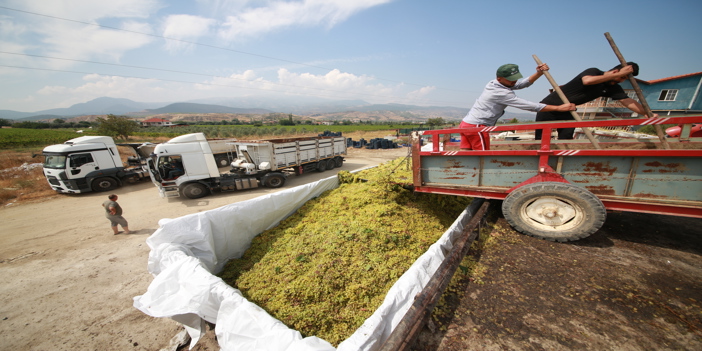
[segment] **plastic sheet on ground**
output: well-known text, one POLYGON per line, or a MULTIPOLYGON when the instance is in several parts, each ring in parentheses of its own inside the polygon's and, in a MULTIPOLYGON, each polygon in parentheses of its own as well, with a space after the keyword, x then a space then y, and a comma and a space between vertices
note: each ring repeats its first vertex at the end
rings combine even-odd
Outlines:
POLYGON ((476 200, 459 216, 453 224, 398 280, 390 289, 380 307, 362 325, 355 333, 335 348, 326 341, 316 337, 303 337, 300 332, 289 328, 256 305, 246 300, 239 291, 214 275, 222 269, 227 260, 241 257, 248 248, 253 238, 261 232, 274 227, 308 201, 339 185, 337 177, 333 176, 319 181, 215 209, 172 219, 161 219, 160 226, 146 241, 151 249, 147 269, 155 278, 143 295, 134 297, 134 307, 153 317, 169 317, 184 325, 192 339, 190 347, 195 345, 205 330, 205 321, 215 324, 215 331, 221 350, 302 351, 351 350, 378 350, 410 307, 416 294, 422 290, 450 250, 454 240, 480 205, 476 200))

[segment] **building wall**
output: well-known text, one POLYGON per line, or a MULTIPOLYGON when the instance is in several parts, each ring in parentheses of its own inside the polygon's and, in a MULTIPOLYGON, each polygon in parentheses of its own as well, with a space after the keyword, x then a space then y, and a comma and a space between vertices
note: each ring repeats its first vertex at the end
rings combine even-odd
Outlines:
MULTIPOLYGON (((652 84, 639 84, 640 87, 652 111, 667 111, 702 110, 702 102, 698 95, 695 100, 695 93, 699 94, 697 89, 702 79, 701 75, 682 78, 664 81, 652 84), (659 98, 662 91, 668 89, 678 89, 675 101, 660 101, 659 98), (690 109, 690 103, 694 98, 695 102, 690 109)), ((629 81, 626 81, 620 84, 625 89, 633 89, 629 81)))

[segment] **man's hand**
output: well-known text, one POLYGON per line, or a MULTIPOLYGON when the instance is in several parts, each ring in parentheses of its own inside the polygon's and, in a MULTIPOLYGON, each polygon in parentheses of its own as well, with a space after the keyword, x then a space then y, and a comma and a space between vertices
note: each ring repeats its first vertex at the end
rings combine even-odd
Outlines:
POLYGON ((563 104, 558 106, 556 110, 559 112, 564 112, 573 111, 577 109, 575 104, 573 103, 566 103, 568 104, 563 104))
POLYGON ((634 72, 634 70, 633 66, 629 65, 627 65, 620 69, 619 68, 619 72, 620 76, 626 77, 634 72))
POLYGON ((549 68, 547 64, 543 63, 537 66, 536 71, 535 73, 528 77, 529 80, 532 84, 539 78, 544 74, 544 72, 549 70, 549 68))
POLYGON ((615 70, 611 70, 604 73, 603 76, 607 77, 607 81, 618 80, 622 80, 628 78, 629 74, 633 74, 633 66, 629 65, 628 66, 624 66, 623 68, 615 70))

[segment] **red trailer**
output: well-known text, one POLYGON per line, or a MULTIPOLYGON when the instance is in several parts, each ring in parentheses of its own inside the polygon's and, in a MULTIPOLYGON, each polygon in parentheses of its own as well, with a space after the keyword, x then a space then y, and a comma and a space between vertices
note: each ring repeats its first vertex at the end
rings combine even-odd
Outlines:
POLYGON ((702 218, 702 137, 690 137, 691 125, 702 123, 702 116, 631 119, 591 120, 579 122, 565 122, 510 124, 491 127, 433 130, 415 134, 413 141, 413 182, 415 191, 503 200, 502 209, 505 218, 516 230, 529 235, 553 241, 568 241, 581 239, 597 231, 605 221, 607 211, 627 211, 702 218), (464 131, 500 133, 510 131, 543 129, 543 136, 550 135, 554 129, 566 127, 587 128, 595 133, 599 130, 658 124, 677 124, 682 126, 680 135, 663 141, 658 138, 632 138, 626 133, 620 138, 612 138, 613 132, 609 131, 607 140, 592 141, 585 139, 557 141, 547 139, 539 141, 527 140, 492 141, 491 150, 477 151, 461 151, 450 138, 464 131), (431 141, 431 145, 422 147, 423 141, 431 141))

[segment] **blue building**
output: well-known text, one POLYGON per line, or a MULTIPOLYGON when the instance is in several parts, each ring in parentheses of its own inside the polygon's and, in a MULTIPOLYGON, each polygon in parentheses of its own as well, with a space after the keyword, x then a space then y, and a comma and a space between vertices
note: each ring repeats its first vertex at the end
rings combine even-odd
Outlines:
MULTIPOLYGON (((694 113, 702 113, 702 99, 699 94, 702 89, 702 72, 688 74, 648 81, 636 79, 639 86, 651 110, 661 116, 694 113)), ((578 106, 578 112, 587 119, 615 117, 619 118, 628 117, 640 117, 617 102, 607 98, 599 98, 591 102, 578 106)), ((633 100, 639 101, 638 97, 630 82, 627 80, 620 84, 633 100)))

